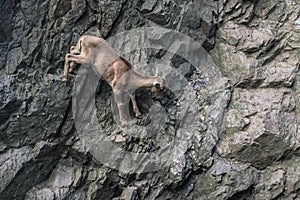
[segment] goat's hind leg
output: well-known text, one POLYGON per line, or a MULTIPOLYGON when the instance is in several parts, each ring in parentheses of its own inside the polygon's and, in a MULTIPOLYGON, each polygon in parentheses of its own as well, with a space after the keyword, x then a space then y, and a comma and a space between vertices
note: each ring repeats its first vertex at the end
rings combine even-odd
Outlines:
MULTIPOLYGON (((70 54, 75 55, 80 55, 80 52, 75 49, 77 47, 73 46, 70 48, 70 54)), ((75 68, 76 64, 75 62, 70 62, 69 73, 73 73, 75 68)))
POLYGON ((75 62, 71 61, 73 62, 70 61, 70 57, 73 53, 74 54, 76 46, 75 48, 75 46, 71 46, 70 51, 70 53, 68 54, 66 54, 65 59, 64 66, 63 81, 65 82, 69 81, 68 80, 69 73, 72 73, 74 70, 75 66, 75 62))
POLYGON ((65 57, 64 71, 63 80, 63 81, 67 82, 68 81, 68 77, 70 65, 70 62, 74 62, 80 64, 84 63, 86 59, 86 57, 81 55, 77 55, 67 54, 65 57))
POLYGON ((69 73, 72 74, 74 73, 74 71, 76 64, 75 62, 70 62, 69 73))
POLYGON ((66 82, 68 81, 69 69, 70 65, 69 56, 71 54, 67 54, 65 57, 64 68, 63 81, 66 82))

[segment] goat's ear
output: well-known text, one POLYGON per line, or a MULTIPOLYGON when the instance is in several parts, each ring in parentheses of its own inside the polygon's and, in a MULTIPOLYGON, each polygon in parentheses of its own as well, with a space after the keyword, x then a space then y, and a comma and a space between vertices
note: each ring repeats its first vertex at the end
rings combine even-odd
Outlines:
POLYGON ((154 81, 153 84, 156 88, 159 88, 160 87, 160 83, 158 81, 154 81))

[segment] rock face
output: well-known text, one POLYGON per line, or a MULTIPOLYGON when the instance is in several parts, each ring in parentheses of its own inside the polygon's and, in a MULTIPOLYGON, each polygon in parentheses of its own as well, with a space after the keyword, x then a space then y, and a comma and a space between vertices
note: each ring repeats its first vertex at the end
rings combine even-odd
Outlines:
MULTIPOLYGON (((300 199, 300 163, 299 92, 300 4, 298 0, 252 0, 202 0, 198 1, 168 0, 99 0, 5 0, 0 2, 0 194, 0 200, 23 199, 49 200, 60 199, 204 199, 290 199, 300 199), (107 38, 120 54, 134 64, 137 70, 143 74, 154 75, 156 66, 167 81, 166 97, 159 101, 150 98, 150 94, 143 90, 137 92, 137 100, 144 118, 132 120, 128 129, 118 127, 112 97, 112 91, 106 83, 99 82, 92 107, 84 107, 89 113, 82 113, 79 119, 87 119, 85 114, 97 121, 103 132, 83 131, 76 124, 74 93, 78 87, 73 74, 69 85, 62 82, 64 57, 71 45, 75 45, 79 37, 85 33, 107 38), (151 160, 156 158, 139 156, 146 152, 159 152, 163 155, 169 151, 166 162, 162 167, 152 166, 151 160), (104 157, 110 158, 117 155, 114 167, 102 161, 104 157), (103 148, 103 141, 113 143, 113 149, 103 148), (151 37, 150 46, 145 42, 147 37, 151 37), (152 130, 158 130, 158 134, 152 135, 152 130), (164 113, 157 117, 156 112, 164 113), (152 126, 150 131, 144 127, 152 126), (123 153, 119 153, 116 149, 121 149, 123 153), (150 30, 146 27, 157 27, 150 30), (135 34, 129 34, 133 29, 135 34)), ((131 103, 129 115, 133 115, 131 103)))

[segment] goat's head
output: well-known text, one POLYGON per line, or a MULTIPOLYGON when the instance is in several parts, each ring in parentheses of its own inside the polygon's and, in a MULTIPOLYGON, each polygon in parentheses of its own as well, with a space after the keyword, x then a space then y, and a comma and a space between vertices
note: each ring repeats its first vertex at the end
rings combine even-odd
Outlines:
POLYGON ((166 87, 165 80, 165 79, 161 77, 157 77, 155 81, 153 82, 153 86, 151 87, 151 91, 154 97, 158 99, 162 99, 164 96, 164 91, 166 87))

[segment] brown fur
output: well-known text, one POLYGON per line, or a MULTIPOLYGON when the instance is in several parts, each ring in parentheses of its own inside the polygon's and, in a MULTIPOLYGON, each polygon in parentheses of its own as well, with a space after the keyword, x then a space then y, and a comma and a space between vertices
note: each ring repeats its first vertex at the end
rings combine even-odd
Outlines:
POLYGON ((114 94, 115 101, 118 107, 121 125, 128 124, 124 117, 124 105, 126 100, 125 96, 130 95, 136 117, 139 117, 141 114, 138 108, 135 96, 133 93, 135 89, 142 87, 151 89, 155 96, 160 99, 163 97, 163 91, 165 87, 165 81, 162 77, 156 76, 147 76, 140 74, 133 70, 133 67, 131 63, 117 54, 107 43, 103 38, 93 36, 85 35, 78 40, 77 45, 70 48, 70 52, 65 57, 63 81, 68 81, 68 73, 74 71, 75 63, 82 64, 91 64, 100 77, 111 86, 114 94))

